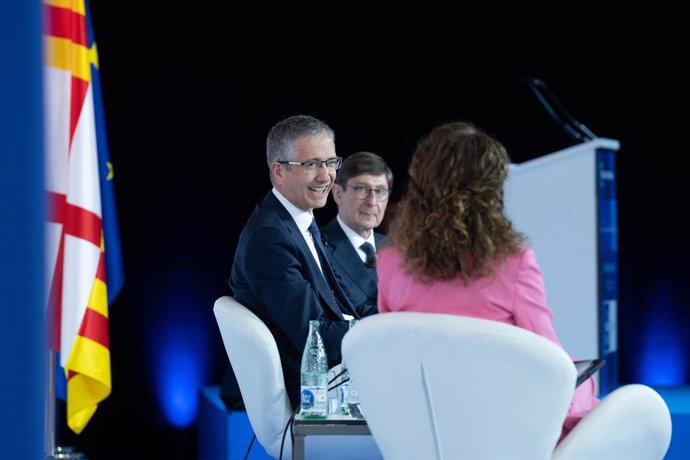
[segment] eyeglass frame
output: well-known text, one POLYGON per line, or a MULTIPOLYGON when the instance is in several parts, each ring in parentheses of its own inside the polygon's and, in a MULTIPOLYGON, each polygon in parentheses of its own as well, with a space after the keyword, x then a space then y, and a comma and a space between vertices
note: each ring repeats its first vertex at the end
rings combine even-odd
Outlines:
POLYGON ((335 171, 339 170, 342 165, 343 161, 343 157, 335 157, 325 160, 312 159, 301 162, 290 161, 286 160, 277 160, 274 162, 281 164, 293 166, 301 166, 305 173, 313 173, 317 171, 320 167, 325 166, 327 170, 331 171, 335 171), (334 161, 336 162, 333 168, 329 166, 329 162, 333 162, 334 161), (314 165, 314 169, 306 169, 312 165, 314 165))
POLYGON ((391 189, 385 188, 371 188, 365 185, 353 185, 345 183, 343 187, 344 191, 348 187, 352 188, 357 199, 364 200, 370 196, 371 192, 374 192, 374 196, 378 202, 382 202, 387 201, 390 197, 391 189), (356 190, 361 189, 366 190, 366 195, 358 196, 362 194, 356 190), (380 197, 378 194, 382 192, 385 193, 385 197, 380 197))

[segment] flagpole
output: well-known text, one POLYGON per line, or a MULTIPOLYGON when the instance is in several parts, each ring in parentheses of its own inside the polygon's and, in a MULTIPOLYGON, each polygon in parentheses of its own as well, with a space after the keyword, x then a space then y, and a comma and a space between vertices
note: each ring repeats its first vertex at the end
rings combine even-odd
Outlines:
POLYGON ((56 386, 57 377, 56 373, 58 368, 57 363, 57 352, 48 347, 47 367, 46 378, 46 393, 44 399, 45 406, 44 411, 45 412, 44 455, 44 460, 82 460, 86 458, 82 453, 76 451, 73 447, 67 446, 58 446, 57 441, 57 420, 56 409, 57 403, 56 386))
POLYGON ((48 357, 46 360, 46 390, 44 398, 44 408, 45 416, 44 423, 45 427, 44 452, 44 456, 47 460, 51 460, 55 458, 56 450, 56 413, 55 409, 56 401, 55 395, 56 387, 55 382, 56 378, 55 374, 56 364, 56 352, 47 347, 48 357))

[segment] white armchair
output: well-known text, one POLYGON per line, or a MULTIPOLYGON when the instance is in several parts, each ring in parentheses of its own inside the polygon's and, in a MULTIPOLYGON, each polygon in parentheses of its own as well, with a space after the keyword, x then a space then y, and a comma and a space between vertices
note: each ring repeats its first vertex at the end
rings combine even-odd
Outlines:
MULTIPOLYGON (((285 430, 292 415, 292 411, 285 387, 280 357, 275 339, 268 328, 255 314, 231 297, 224 296, 216 299, 213 309, 226 351, 238 382, 249 420, 259 442, 270 456, 277 459, 288 460, 292 458, 292 441, 291 434, 285 430)), ((308 436, 305 441, 307 460, 381 460, 381 455, 370 436, 308 436)))
MULTIPOLYGON (((276 343, 270 331, 262 321, 248 309, 229 296, 223 296, 215 301, 214 312, 226 351, 238 382, 249 420, 259 442, 271 457, 280 458, 284 430, 292 414, 290 403, 285 388, 281 363, 276 343)), ((288 432, 284 442, 282 459, 291 459, 292 442, 288 432)))
POLYGON ((571 359, 561 348, 544 338, 521 328, 493 321, 445 314, 400 312, 375 315, 361 320, 345 337, 342 345, 343 357, 358 391, 363 411, 373 436, 385 459, 549 459, 568 460, 576 458, 599 459, 625 458, 662 459, 670 441, 670 415, 662 399, 646 386, 632 386, 618 390, 607 397, 556 447, 575 384, 576 372, 571 359))

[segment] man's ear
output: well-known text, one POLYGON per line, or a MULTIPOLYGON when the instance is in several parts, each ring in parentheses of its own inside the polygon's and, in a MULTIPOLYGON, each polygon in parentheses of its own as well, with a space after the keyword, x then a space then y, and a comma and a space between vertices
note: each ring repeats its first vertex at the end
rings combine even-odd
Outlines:
POLYGON ((275 183, 280 184, 283 182, 284 174, 285 174, 285 170, 280 163, 275 162, 271 164, 271 174, 275 183))
POLYGON ((332 188, 332 193, 334 200, 338 206, 340 206, 343 200, 343 196, 344 190, 342 186, 336 183, 335 183, 332 188))

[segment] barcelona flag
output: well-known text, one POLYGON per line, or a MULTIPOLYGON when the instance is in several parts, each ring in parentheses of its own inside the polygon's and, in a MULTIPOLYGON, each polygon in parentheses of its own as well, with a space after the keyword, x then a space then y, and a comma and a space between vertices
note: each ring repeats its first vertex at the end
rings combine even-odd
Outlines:
POLYGON ((66 381, 67 425, 75 432, 80 434, 95 412, 98 406, 111 393, 111 378, 108 309, 120 290, 124 280, 113 185, 114 171, 109 159, 98 72, 98 55, 85 0, 44 0, 44 78, 46 142, 46 188, 48 212, 46 233, 47 263, 46 277, 52 346, 58 353, 66 381))

